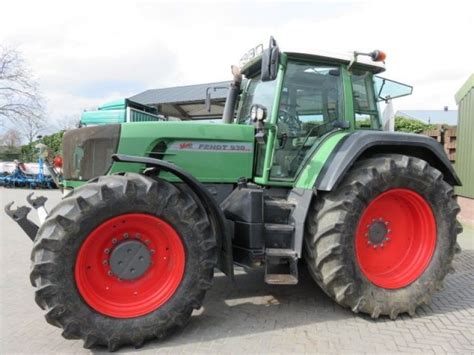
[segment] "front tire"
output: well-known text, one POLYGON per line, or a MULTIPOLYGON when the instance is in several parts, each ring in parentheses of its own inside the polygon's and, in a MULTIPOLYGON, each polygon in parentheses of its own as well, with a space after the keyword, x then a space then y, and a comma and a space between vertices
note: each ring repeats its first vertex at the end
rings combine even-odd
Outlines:
POLYGON ((75 190, 55 207, 39 230, 32 252, 31 282, 36 288, 36 301, 41 308, 47 310, 46 319, 49 323, 64 329, 62 335, 68 339, 83 339, 86 349, 98 345, 106 345, 111 352, 125 345, 141 346, 147 339, 161 338, 186 324, 193 310, 200 307, 206 291, 212 285, 213 271, 216 261, 216 243, 206 214, 190 195, 181 191, 166 181, 153 179, 137 174, 127 174, 123 176, 104 176, 75 190))
POLYGON ((432 294, 441 288, 444 277, 450 271, 455 249, 457 234, 462 230, 456 219, 459 208, 451 186, 444 181, 441 173, 422 160, 408 156, 392 154, 374 157, 358 162, 347 174, 336 190, 319 195, 308 214, 305 244, 305 256, 310 273, 321 288, 340 305, 351 308, 355 312, 364 312, 376 318, 380 315, 387 315, 394 319, 401 313, 407 312, 412 316, 419 305, 429 303, 432 294))

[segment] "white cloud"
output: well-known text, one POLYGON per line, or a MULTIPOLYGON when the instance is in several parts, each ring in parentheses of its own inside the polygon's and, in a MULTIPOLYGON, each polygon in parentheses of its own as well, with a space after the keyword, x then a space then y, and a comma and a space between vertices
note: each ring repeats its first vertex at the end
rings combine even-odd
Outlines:
POLYGON ((473 70, 474 54, 472 24, 474 20, 473 5, 468 1, 437 2, 433 1, 321 1, 314 3, 258 3, 250 2, 228 3, 169 3, 146 1, 34 1, 8 0, 2 4, 2 20, 0 24, 0 43, 17 46, 21 49, 37 75, 47 102, 51 118, 78 113, 83 109, 95 106, 107 100, 131 95, 150 88, 230 79, 230 65, 237 62, 242 54, 249 48, 273 35, 277 38, 282 48, 305 47, 308 52, 317 48, 327 51, 347 52, 355 50, 382 49, 388 53, 386 77, 415 85, 414 95, 395 102, 396 108, 415 109, 440 109, 447 104, 454 109, 454 94, 473 70))

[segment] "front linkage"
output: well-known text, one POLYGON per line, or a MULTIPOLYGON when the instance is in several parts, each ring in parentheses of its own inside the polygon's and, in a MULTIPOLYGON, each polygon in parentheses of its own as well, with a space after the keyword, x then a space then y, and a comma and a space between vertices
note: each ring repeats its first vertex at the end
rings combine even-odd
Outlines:
MULTIPOLYGON (((32 221, 28 219, 28 215, 31 210, 31 208, 27 206, 21 206, 15 209, 11 209, 14 203, 13 201, 5 205, 4 209, 7 215, 15 221, 33 242, 36 237, 39 227, 32 221)), ((47 198, 43 196, 33 198, 34 193, 30 193, 27 197, 27 201, 37 212, 40 223, 41 224, 44 222, 48 215, 45 205, 47 198)))

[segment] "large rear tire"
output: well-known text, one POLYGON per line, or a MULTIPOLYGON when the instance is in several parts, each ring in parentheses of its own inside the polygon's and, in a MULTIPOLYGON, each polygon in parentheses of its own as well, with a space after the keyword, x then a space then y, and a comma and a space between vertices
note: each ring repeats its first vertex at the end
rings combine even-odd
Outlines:
POLYGON ((456 219, 459 209, 451 186, 444 181, 441 173, 424 161, 413 157, 393 154, 374 157, 360 161, 350 170, 336 190, 318 195, 308 214, 305 244, 305 258, 311 274, 320 287, 339 304, 356 312, 366 313, 376 318, 380 315, 387 315, 394 319, 401 313, 407 312, 413 316, 418 305, 429 303, 434 292, 442 288, 443 279, 452 268, 451 264, 454 256, 457 235, 462 229, 456 219))
POLYGON ((31 283, 36 287, 36 301, 41 308, 47 310, 46 319, 49 323, 64 329, 62 335, 68 339, 83 339, 85 348, 101 345, 107 346, 110 351, 126 345, 140 346, 148 339, 161 338, 186 324, 193 310, 200 307, 207 289, 211 286, 216 258, 216 243, 206 214, 190 195, 163 180, 156 180, 137 174, 127 174, 123 176, 104 176, 77 189, 57 205, 39 230, 32 253, 31 283))

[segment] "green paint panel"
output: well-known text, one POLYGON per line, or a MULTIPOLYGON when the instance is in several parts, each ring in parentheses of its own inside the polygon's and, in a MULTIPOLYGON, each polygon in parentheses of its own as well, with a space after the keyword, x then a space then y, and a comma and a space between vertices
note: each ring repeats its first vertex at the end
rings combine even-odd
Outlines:
POLYGON ((342 67, 343 94, 344 102, 344 110, 343 108, 344 116, 344 120, 350 123, 351 126, 350 129, 353 130, 355 129, 355 125, 354 120, 355 119, 353 101, 353 96, 352 83, 350 75, 346 67, 342 67))
POLYGON ((299 176, 296 182, 296 188, 312 189, 316 180, 324 165, 340 140, 348 134, 347 132, 339 132, 332 135, 326 139, 316 151, 313 155, 312 158, 299 176))
POLYGON ((120 99, 112 101, 103 104, 98 107, 98 110, 112 110, 125 109, 126 107, 126 100, 124 99, 120 99))
POLYGON ((125 122, 126 117, 126 113, 125 109, 116 109, 112 110, 108 109, 106 110, 101 110, 87 111, 82 113, 81 118, 81 124, 85 126, 104 124, 114 124, 121 123, 125 122))
POLYGON ((87 183, 87 181, 83 181, 67 180, 68 181, 64 180, 62 182, 62 186, 66 189, 73 189, 77 187, 81 186, 86 183, 87 183))
POLYGON ((97 110, 87 111, 83 112, 81 116, 81 124, 85 126, 104 124, 112 124, 121 123, 125 122, 126 116, 126 110, 125 112, 126 104, 125 99, 118 100, 112 101, 99 106, 97 110))
MULTIPOLYGON (((164 142, 167 147, 163 159, 183 168, 202 182, 236 182, 241 177, 252 178, 254 147, 254 127, 245 125, 223 124, 211 124, 195 122, 145 122, 141 123, 127 123, 122 125, 121 136, 117 153, 140 156, 148 156, 159 142, 164 142)), ((110 173, 121 171, 131 171, 138 172, 144 168, 138 164, 114 163, 110 173)), ((174 179, 168 175, 161 175, 172 181, 174 179)))
POLYGON ((457 143, 455 169, 463 185, 456 188, 456 193, 461 196, 474 198, 474 73, 456 94, 456 100, 459 106, 458 115, 458 123, 456 145, 457 143))

